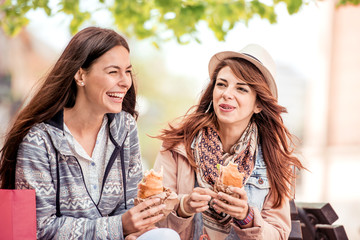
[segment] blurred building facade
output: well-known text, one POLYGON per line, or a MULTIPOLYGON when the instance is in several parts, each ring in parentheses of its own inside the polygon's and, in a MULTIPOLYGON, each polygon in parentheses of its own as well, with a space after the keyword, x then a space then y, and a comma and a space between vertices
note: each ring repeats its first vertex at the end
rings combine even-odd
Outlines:
POLYGON ((350 239, 360 239, 360 190, 357 183, 360 167, 360 113, 358 105, 360 100, 360 6, 347 6, 336 8, 333 1, 321 2, 322 23, 320 31, 319 53, 309 53, 309 57, 319 56, 319 71, 315 73, 306 101, 306 109, 303 157, 306 167, 311 171, 303 173, 301 188, 298 192, 297 201, 322 201, 331 203, 339 216, 338 223, 344 225, 350 239))
POLYGON ((0 113, 0 144, 3 139, 2 137, 5 133, 12 116, 20 106, 22 101, 29 95, 34 85, 46 72, 53 62, 58 53, 38 39, 24 30, 17 36, 12 38, 5 35, 0 28, 0 113))

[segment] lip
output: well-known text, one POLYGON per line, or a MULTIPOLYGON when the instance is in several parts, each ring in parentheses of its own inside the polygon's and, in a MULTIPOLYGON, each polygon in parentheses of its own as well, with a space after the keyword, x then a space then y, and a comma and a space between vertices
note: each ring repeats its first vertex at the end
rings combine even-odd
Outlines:
POLYGON ((219 104, 219 109, 224 112, 230 112, 234 110, 235 108, 235 107, 228 104, 219 104))
POLYGON ((106 94, 112 102, 119 103, 121 103, 123 100, 126 93, 127 92, 107 92, 106 94))

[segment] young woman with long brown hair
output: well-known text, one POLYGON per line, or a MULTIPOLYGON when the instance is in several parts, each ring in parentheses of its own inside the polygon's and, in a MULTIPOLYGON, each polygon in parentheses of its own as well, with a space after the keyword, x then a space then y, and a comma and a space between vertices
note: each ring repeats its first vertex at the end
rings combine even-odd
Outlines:
MULTIPOLYGON (((1 153, 0 179, 2 188, 36 189, 37 239, 122 239, 126 236, 135 238, 150 229, 163 215, 158 212, 163 209, 163 205, 152 206, 160 201, 156 199, 148 200, 134 207, 133 201, 137 194, 137 184, 142 180, 142 169, 136 123, 137 113, 135 109, 136 101, 136 93, 133 79, 129 47, 125 39, 113 30, 94 27, 88 27, 77 33, 71 40, 37 92, 27 105, 19 112, 5 140, 1 153)), ((172 229, 156 229, 145 233, 156 231, 157 235, 166 239, 178 236, 172 229)), ((143 235, 142 239, 151 239, 143 235)))
POLYGON ((274 78, 275 64, 267 51, 258 45, 252 44, 237 52, 226 51, 215 54, 211 59, 209 65, 210 82, 201 97, 198 105, 194 106, 190 112, 182 118, 180 123, 170 125, 168 129, 164 129, 158 138, 164 141, 153 168, 160 169, 163 165, 164 173, 164 183, 178 194, 180 202, 173 213, 169 215, 165 221, 159 222, 159 226, 166 226, 175 229, 183 239, 199 239, 201 235, 213 239, 287 239, 291 229, 289 202, 294 175, 293 168, 303 168, 301 162, 293 155, 292 136, 284 125, 281 116, 287 110, 277 103, 277 89, 274 78), (244 174, 243 180, 244 188, 230 187, 230 192, 214 192, 214 186, 219 179, 218 163, 224 166, 234 162, 239 172, 244 174))

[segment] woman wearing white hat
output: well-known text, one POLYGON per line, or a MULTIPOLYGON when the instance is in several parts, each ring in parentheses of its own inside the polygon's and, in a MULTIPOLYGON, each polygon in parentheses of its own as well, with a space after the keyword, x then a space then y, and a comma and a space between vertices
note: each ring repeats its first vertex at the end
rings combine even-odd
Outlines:
POLYGON ((292 183, 295 177, 292 166, 303 169, 301 162, 292 154, 291 135, 284 125, 280 114, 287 111, 277 103, 277 89, 274 78, 275 65, 270 55, 261 46, 252 44, 237 52, 226 51, 215 54, 211 59, 209 65, 210 82, 204 92, 198 105, 193 106, 193 111, 184 116, 180 124, 170 125, 170 129, 164 129, 158 138, 164 141, 153 168, 160 169, 163 165, 164 173, 164 184, 176 192, 180 198, 180 203, 174 210, 160 225, 175 229, 183 239, 288 239, 291 228, 289 201, 292 183), (238 171, 244 174, 243 181, 244 187, 230 187, 230 193, 214 192, 214 186, 219 178, 218 164, 225 166, 231 162, 237 164, 238 171), (235 192, 240 197, 233 197, 235 192))

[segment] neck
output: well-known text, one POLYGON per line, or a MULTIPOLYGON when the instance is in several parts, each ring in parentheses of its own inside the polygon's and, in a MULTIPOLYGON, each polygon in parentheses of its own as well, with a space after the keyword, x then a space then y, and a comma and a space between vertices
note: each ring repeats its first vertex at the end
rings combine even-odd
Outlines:
POLYGON ((76 105, 72 108, 70 108, 64 109, 64 121, 65 123, 72 133, 77 135, 78 136, 82 137, 86 135, 97 135, 97 134, 100 129, 103 119, 104 115, 97 115, 92 112, 84 110, 85 108, 79 109, 76 105))
POLYGON ((229 152, 231 148, 240 138, 245 130, 247 125, 245 126, 223 125, 219 124, 219 130, 218 128, 220 138, 223 146, 223 150, 226 152, 229 152))

